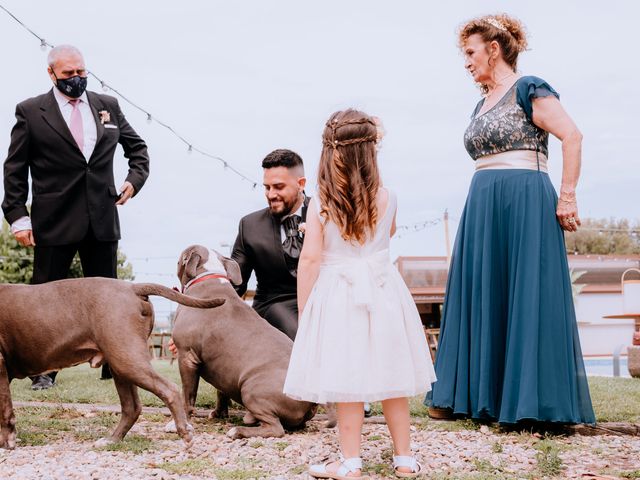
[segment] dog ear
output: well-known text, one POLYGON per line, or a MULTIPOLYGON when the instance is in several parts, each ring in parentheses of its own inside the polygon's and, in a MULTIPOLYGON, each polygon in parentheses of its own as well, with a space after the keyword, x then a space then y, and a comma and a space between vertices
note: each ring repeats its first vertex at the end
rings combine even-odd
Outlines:
POLYGON ((240 268, 238 264, 235 260, 219 255, 219 258, 223 265, 230 281, 234 285, 240 285, 242 282, 242 278, 240 268))
POLYGON ((201 259, 200 255, 193 251, 189 253, 187 258, 183 260, 183 265, 185 265, 185 274, 187 278, 192 279, 196 277, 196 271, 198 266, 201 259))

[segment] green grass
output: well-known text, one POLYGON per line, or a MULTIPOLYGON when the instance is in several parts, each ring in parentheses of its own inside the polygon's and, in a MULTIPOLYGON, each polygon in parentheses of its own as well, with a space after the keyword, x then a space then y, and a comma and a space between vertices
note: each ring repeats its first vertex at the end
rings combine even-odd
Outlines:
MULTIPOLYGON (((98 380, 101 370, 90 368, 88 364, 84 364, 65 369, 58 374, 55 387, 47 390, 35 391, 30 390, 31 381, 28 379, 14 380, 11 384, 12 401, 37 401, 63 403, 119 404, 119 400, 113 380, 104 381, 98 380)), ((165 360, 156 360, 151 363, 159 374, 180 386, 180 380, 177 362, 171 365, 165 360)), ((215 389, 205 382, 201 380, 198 391, 197 406, 201 408, 213 408, 215 404, 215 389)), ((143 406, 160 407, 165 405, 159 398, 143 389, 139 389, 140 398, 143 406)))
POLYGON ((155 449, 153 441, 142 436, 133 434, 129 434, 120 442, 113 443, 98 449, 101 450, 111 451, 130 452, 136 454, 140 454, 146 451, 155 449))
POLYGON ((593 405, 598 422, 619 422, 640 423, 640 378, 589 377, 589 383, 593 405))
POLYGON ((394 478, 394 473, 392 465, 389 463, 378 463, 376 464, 365 464, 363 471, 363 474, 372 475, 376 475, 381 478, 394 478))
POLYGON ((546 438, 536 443, 534 447, 537 451, 536 455, 537 465, 537 470, 540 474, 541 477, 552 477, 559 476, 564 468, 562 461, 559 455, 560 451, 560 447, 553 439, 546 438))
MULTIPOLYGON (((58 376, 57 381, 58 385, 52 389, 40 391, 31 391, 29 379, 14 380, 11 385, 13 401, 40 401, 62 403, 118 404, 119 400, 112 381, 99 381, 99 369, 92 369, 86 364, 78 366, 63 370, 58 376)), ((589 382, 594 407, 598 422, 621 422, 640 423, 640 379, 632 378, 590 377, 589 382)), ((215 388, 201 380, 196 405, 200 408, 213 408, 215 404, 215 388)), ((177 363, 171 365, 165 360, 156 360, 151 363, 159 374, 179 385, 180 381, 177 363)), ((479 428, 479 424, 467 421, 459 422, 439 422, 437 427, 431 422, 426 422, 426 428, 434 428, 454 430, 479 428)), ((410 399, 410 410, 414 418, 427 418, 427 408, 422 404, 423 396, 418 396, 410 399)), ((144 406, 160 407, 164 404, 154 395, 140 388, 140 397, 144 406)), ((372 406, 373 414, 382 414, 380 402, 375 402, 372 406)), ((230 418, 231 423, 240 423, 242 418, 230 418)))
POLYGON ((17 435, 21 445, 43 445, 68 438, 75 440, 88 441, 96 440, 108 434, 118 421, 118 416, 112 413, 102 412, 86 417, 74 410, 60 408, 52 409, 44 407, 29 407, 16 409, 16 425, 17 435))
POLYGON ((209 459, 189 459, 184 461, 174 462, 167 462, 157 465, 157 467, 165 470, 170 473, 180 475, 196 475, 208 473, 213 473, 215 466, 209 459))
POLYGON ((633 470, 635 471, 630 471, 620 472, 619 475, 621 478, 636 479, 640 478, 640 470, 633 470))

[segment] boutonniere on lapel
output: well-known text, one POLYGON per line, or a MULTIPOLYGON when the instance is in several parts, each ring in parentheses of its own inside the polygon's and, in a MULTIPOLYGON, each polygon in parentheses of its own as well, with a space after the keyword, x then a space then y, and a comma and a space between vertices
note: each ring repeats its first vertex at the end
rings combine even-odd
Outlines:
POLYGON ((303 239, 306 231, 306 222, 302 222, 298 225, 298 229, 299 237, 303 239))
POLYGON ((106 110, 102 110, 98 112, 100 122, 103 126, 106 123, 112 122, 111 121, 110 113, 106 110))

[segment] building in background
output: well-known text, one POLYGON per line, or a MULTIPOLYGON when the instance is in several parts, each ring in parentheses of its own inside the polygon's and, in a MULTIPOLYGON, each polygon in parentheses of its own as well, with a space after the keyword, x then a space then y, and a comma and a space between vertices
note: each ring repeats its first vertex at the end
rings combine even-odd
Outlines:
MULTIPOLYGON (((621 279, 623 272, 630 268, 640 268, 640 255, 623 256, 611 255, 569 255, 568 258, 574 286, 574 298, 580 338, 584 356, 610 356, 618 347, 631 345, 634 329, 634 321, 629 319, 605 319, 604 315, 623 314, 623 307, 621 279)), ((427 330, 430 346, 437 337, 437 331, 440 327, 441 316, 448 271, 447 257, 400 257, 396 258, 395 264, 410 290, 419 311, 423 324, 427 330)), ((626 355, 626 348, 622 348, 622 354, 626 355)))

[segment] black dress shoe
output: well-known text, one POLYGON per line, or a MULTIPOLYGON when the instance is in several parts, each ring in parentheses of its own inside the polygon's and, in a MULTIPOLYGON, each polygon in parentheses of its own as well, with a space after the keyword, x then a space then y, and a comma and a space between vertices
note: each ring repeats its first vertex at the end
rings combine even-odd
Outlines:
POLYGON ((108 380, 113 378, 108 364, 104 363, 102 367, 100 380, 108 380))
POLYGON ((54 386, 55 384, 49 375, 40 375, 33 377, 31 377, 32 381, 31 390, 43 390, 48 389, 54 386))

